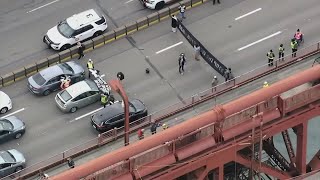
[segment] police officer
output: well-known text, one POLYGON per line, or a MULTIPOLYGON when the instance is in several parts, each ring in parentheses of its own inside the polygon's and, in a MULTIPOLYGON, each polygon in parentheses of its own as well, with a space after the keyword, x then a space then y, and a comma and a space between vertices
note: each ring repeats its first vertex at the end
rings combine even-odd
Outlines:
POLYGON ((272 50, 270 50, 267 54, 268 62, 268 66, 273 66, 273 61, 275 56, 272 50))
POLYGON ((296 57, 296 52, 298 47, 298 43, 297 43, 296 39, 293 38, 291 41, 292 56, 292 57, 296 57))
POLYGON ((280 44, 279 51, 279 61, 282 57, 282 62, 284 59, 284 53, 285 47, 284 49, 283 44, 280 44))
MULTIPOLYGON (((92 69, 91 70, 95 69, 94 68, 94 64, 92 60, 90 58, 87 63, 87 66, 88 70, 92 69)), ((90 71, 89 71, 88 76, 90 79, 91 75, 90 71)))
POLYGON ((105 108, 107 104, 107 95, 103 93, 101 95, 101 103, 104 107, 105 108))

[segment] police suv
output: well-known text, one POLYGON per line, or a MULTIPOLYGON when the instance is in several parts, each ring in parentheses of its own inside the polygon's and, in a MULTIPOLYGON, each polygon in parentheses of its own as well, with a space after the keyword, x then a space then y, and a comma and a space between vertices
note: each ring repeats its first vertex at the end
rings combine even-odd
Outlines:
POLYGON ((107 28, 107 24, 103 15, 99 15, 95 10, 91 9, 72 16, 63 21, 59 22, 59 24, 48 30, 46 34, 43 38, 43 42, 47 44, 47 45, 55 50, 64 50, 69 48, 74 45, 79 41, 82 41, 92 37, 96 37, 102 34, 107 28))
POLYGON ((158 10, 163 8, 166 5, 164 4, 168 4, 172 2, 176 1, 178 0, 140 0, 143 4, 146 7, 150 9, 154 9, 158 10))

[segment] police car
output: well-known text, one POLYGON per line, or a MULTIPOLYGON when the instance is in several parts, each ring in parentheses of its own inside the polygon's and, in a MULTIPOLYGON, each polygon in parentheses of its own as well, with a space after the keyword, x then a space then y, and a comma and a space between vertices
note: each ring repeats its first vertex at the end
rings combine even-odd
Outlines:
POLYGON ((91 9, 72 16, 63 21, 59 22, 59 24, 48 30, 46 34, 43 38, 43 42, 47 44, 47 45, 55 50, 64 50, 69 48, 74 45, 79 41, 82 41, 92 37, 96 37, 102 34, 107 28, 107 24, 104 16, 99 15, 95 10, 91 9))

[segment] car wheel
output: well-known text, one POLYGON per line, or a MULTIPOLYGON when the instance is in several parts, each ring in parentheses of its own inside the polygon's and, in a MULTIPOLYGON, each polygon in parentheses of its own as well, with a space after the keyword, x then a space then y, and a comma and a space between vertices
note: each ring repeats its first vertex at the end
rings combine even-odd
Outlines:
POLYGON ((93 37, 97 37, 101 35, 103 33, 100 31, 98 31, 94 33, 93 37))
POLYGON ((15 135, 15 139, 19 139, 22 135, 22 133, 18 133, 15 135))
POLYGON ((77 107, 72 107, 70 110, 71 113, 73 113, 77 111, 77 107))
POLYGON ((50 94, 51 93, 50 90, 45 90, 43 93, 44 96, 46 96, 50 94))
POLYGON ((72 46, 68 44, 66 44, 64 45, 60 48, 60 51, 63 51, 70 48, 72 46))
POLYGON ((0 111, 0 114, 3 114, 7 112, 8 110, 8 108, 7 107, 3 107, 0 111))
POLYGON ((159 10, 163 8, 165 4, 164 1, 160 1, 162 2, 157 3, 155 7, 156 10, 159 10))
POLYGON ((23 168, 22 166, 18 166, 15 170, 15 172, 21 171, 23 168))

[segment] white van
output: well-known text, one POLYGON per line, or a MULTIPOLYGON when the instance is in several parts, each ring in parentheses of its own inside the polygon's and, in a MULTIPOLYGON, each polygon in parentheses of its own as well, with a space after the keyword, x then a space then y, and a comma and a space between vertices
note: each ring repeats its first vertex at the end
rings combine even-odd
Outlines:
POLYGON ((79 41, 82 41, 89 38, 98 36, 102 34, 107 28, 107 24, 104 16, 99 16, 95 10, 91 9, 72 16, 63 21, 59 22, 59 24, 48 30, 46 34, 43 38, 43 42, 47 44, 47 45, 55 50, 64 50, 69 48, 74 45, 79 41))

